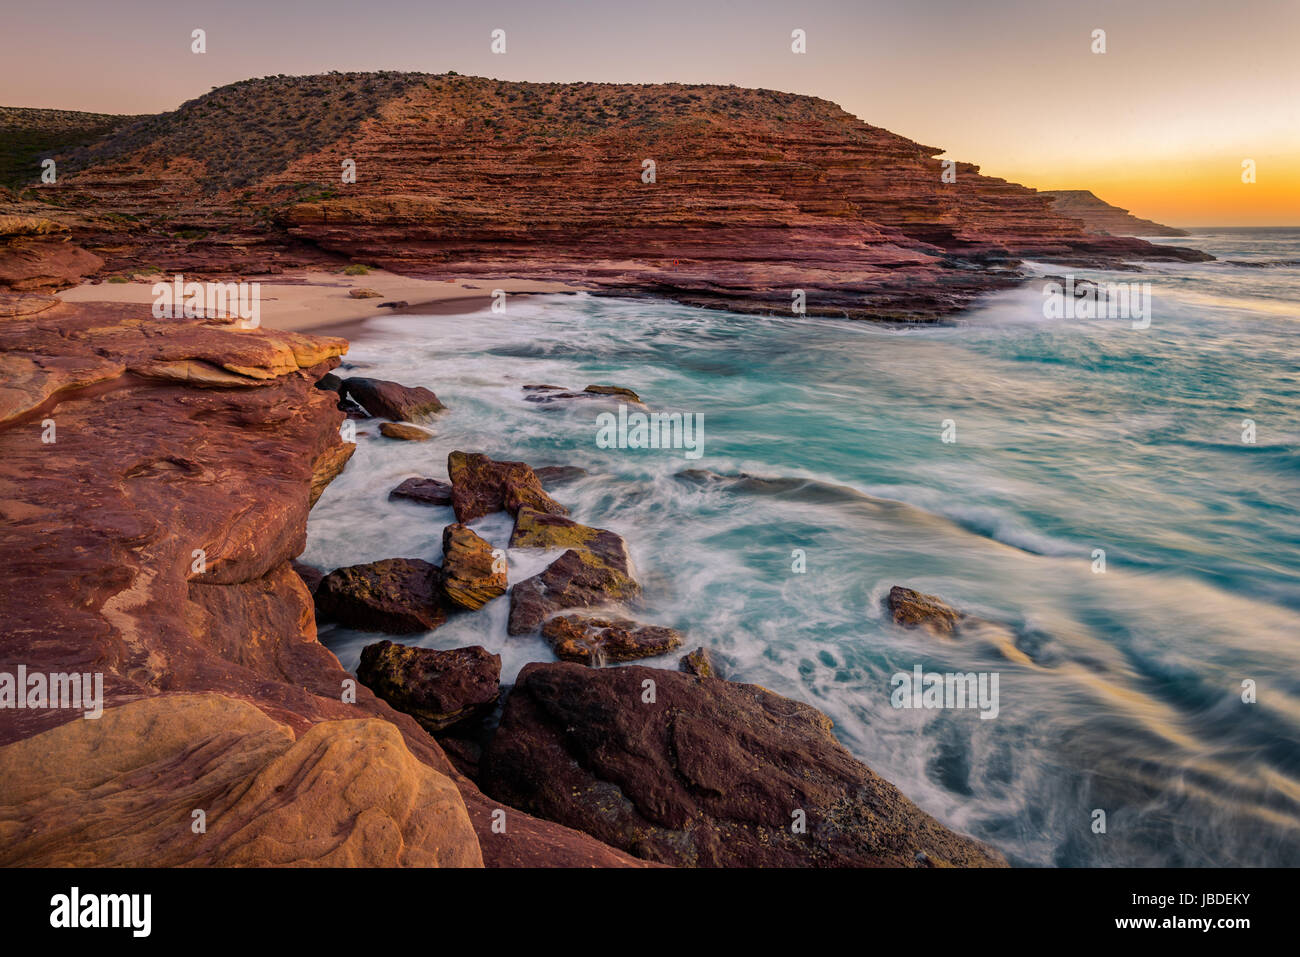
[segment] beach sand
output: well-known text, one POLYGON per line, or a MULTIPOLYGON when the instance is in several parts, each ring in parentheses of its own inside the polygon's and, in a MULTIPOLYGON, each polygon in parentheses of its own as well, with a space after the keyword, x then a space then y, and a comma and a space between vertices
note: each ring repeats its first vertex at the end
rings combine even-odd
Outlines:
MULTIPOLYGON (((534 294, 584 291, 586 287, 576 284, 515 279, 471 279, 433 280, 409 277, 375 269, 364 275, 350 276, 336 272, 304 271, 260 279, 251 276, 247 281, 260 283, 260 325, 277 330, 325 332, 346 337, 356 332, 366 319, 376 316, 417 313, 438 315, 474 311, 491 306, 493 290, 502 289, 508 294, 534 294), (352 298, 348 291, 354 288, 369 288, 381 294, 376 298, 352 298), (379 307, 380 303, 406 301, 405 308, 379 307)), ((125 302, 151 305, 154 301, 153 284, 165 277, 121 283, 87 282, 56 294, 66 302, 125 302)))

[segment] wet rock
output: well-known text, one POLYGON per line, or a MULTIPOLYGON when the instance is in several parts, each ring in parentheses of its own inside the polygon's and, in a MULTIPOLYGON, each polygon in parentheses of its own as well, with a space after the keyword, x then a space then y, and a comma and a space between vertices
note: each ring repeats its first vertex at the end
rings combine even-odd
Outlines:
POLYGON ((559 611, 580 607, 592 607, 632 600, 640 595, 640 586, 630 575, 605 562, 592 552, 584 549, 569 549, 542 572, 515 585, 511 590, 511 603, 507 633, 514 635, 529 633, 537 629, 546 618, 559 611))
POLYGON ((315 382, 316 388, 328 391, 339 392, 343 385, 344 381, 341 377, 333 373, 328 373, 315 382))
POLYGON ((548 642, 558 657, 564 660, 599 666, 607 662, 619 662, 651 657, 663 654, 682 645, 681 633, 671 628, 641 624, 624 618, 603 618, 568 615, 551 618, 542 626, 542 635, 548 642))
POLYGON ((936 596, 925 594, 900 586, 892 586, 886 601, 886 605, 896 624, 909 628, 923 628, 941 637, 953 637, 966 616, 936 596))
POLYGON ((308 590, 314 595, 325 575, 323 571, 294 559, 290 563, 291 568, 302 579, 308 590))
POLYGON ((324 577, 315 594, 316 607, 323 616, 360 630, 397 634, 415 633, 433 630, 445 622, 445 612, 441 605, 437 566, 418 559, 394 558, 336 569, 324 577))
POLYGON ((500 725, 483 758, 481 785, 493 797, 589 834, 648 860, 683 866, 917 867, 919 851, 934 865, 1005 866, 1000 854, 941 825, 846 751, 831 734, 831 721, 814 708, 755 686, 636 666, 595 670, 568 663, 526 665, 507 699, 500 725))
POLYGON ((386 437, 399 440, 412 441, 426 441, 433 438, 433 434, 419 427, 403 423, 384 422, 380 426, 380 433, 386 437))
POLYGON ((701 646, 679 659, 679 668, 682 672, 700 677, 717 678, 723 677, 711 653, 705 647, 701 646))
POLYGON ((568 511, 546 493, 533 470, 523 462, 493 461, 483 454, 454 451, 448 455, 448 472, 453 489, 452 502, 458 522, 466 523, 494 512, 505 510, 513 514, 526 507, 545 513, 563 515, 568 511))
POLYGON ((445 407, 433 392, 423 387, 408 387, 392 381, 362 377, 350 377, 344 380, 341 396, 355 401, 372 416, 403 422, 414 422, 421 421, 428 416, 443 411, 445 407))
POLYGON ((625 541, 614 532, 579 523, 563 515, 551 514, 527 507, 519 509, 509 543, 510 548, 582 548, 596 552, 601 558, 625 573, 629 572, 630 564, 625 541))
POLYGON ((589 385, 584 388, 585 393, 596 395, 613 396, 638 404, 643 404, 638 394, 631 390, 621 387, 609 385, 589 385))
POLYGON ((624 540, 614 532, 580 524, 564 517, 542 513, 532 509, 520 509, 510 541, 511 548, 566 548, 565 553, 539 574, 516 584, 511 591, 511 607, 508 628, 509 634, 523 634, 537 629, 547 617, 565 609, 625 602, 640 596, 640 586, 632 576, 630 557, 624 540))
POLYGON ((408 646, 386 640, 363 648, 357 673, 360 681, 393 707, 412 716, 430 733, 439 732, 463 720, 492 708, 498 698, 501 658, 478 645, 446 651, 408 646))
POLYGON ((409 307, 409 303, 404 300, 400 301, 390 301, 377 304, 379 308, 403 309, 409 307))
POLYGON ((629 402, 639 405, 643 404, 639 396, 632 390, 616 386, 606 385, 589 385, 580 392, 553 385, 534 384, 522 386, 523 390, 531 394, 525 396, 525 401, 545 404, 560 400, 589 399, 604 397, 613 397, 625 402, 629 402))
POLYGON ((447 483, 427 478, 411 478, 404 481, 389 493, 389 499, 399 499, 418 502, 422 504, 437 506, 451 506, 452 487, 447 483))
POLYGON ((492 546, 463 524, 451 524, 444 529, 442 542, 444 555, 441 576, 442 586, 446 599, 461 607, 475 611, 494 598, 505 594, 507 587, 507 573, 504 552, 499 559, 494 555, 492 546))

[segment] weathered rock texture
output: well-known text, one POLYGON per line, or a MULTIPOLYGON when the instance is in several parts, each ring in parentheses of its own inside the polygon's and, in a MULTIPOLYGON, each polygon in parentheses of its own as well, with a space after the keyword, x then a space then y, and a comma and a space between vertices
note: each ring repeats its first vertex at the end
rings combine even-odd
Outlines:
POLYGON ((942 637, 955 637, 966 616, 937 596, 926 594, 901 586, 893 586, 886 599, 886 606, 896 624, 909 628, 920 628, 942 637))
POLYGON ((996 852, 939 824, 847 752, 832 736, 830 719, 813 708, 758 687, 637 666, 600 669, 559 663, 526 665, 509 696, 501 723, 483 759, 481 785, 499 799, 577 828, 648 860, 691 866, 995 866, 1005 863, 996 852), (646 700, 646 681, 653 682, 653 701, 646 700), (792 826, 806 820, 805 833, 792 826))
POLYGON ((338 390, 341 396, 356 401, 372 416, 387 418, 396 421, 419 421, 444 410, 444 406, 433 392, 423 387, 408 387, 395 382, 364 377, 351 377, 344 380, 338 390))
POLYGON ((324 617, 360 630, 402 634, 430 631, 444 623, 446 615, 443 605, 437 565, 418 559, 394 558, 336 569, 324 576, 314 593, 316 607, 324 617))
POLYGON ((1186 231, 1134 216, 1129 211, 1107 203, 1088 190, 1043 190, 1043 195, 1052 199, 1054 209, 1062 215, 1081 220, 1089 231, 1102 235, 1123 236, 1187 236, 1186 231))
POLYGON ((336 396, 313 387, 347 345, 342 341, 184 320, 152 320, 146 307, 62 305, 0 324, 0 563, 7 584, 0 598, 0 662, 42 672, 102 673, 106 711, 98 723, 66 709, 0 710, 0 845, 4 863, 475 863, 458 806, 466 812, 487 865, 623 865, 629 857, 575 831, 508 808, 508 831, 493 833, 491 815, 498 807, 455 769, 421 725, 359 686, 354 704, 343 701, 350 676, 317 640, 311 594, 289 562, 302 551, 315 464, 340 443, 336 396), (210 807, 207 843, 190 834, 190 810, 210 807))
POLYGON ((634 660, 663 654, 681 645, 682 637, 676 630, 660 626, 645 625, 623 618, 605 618, 574 615, 562 615, 546 621, 542 628, 542 634, 560 659, 591 665, 634 660))
POLYGON ((958 163, 955 182, 943 183, 940 150, 866 124, 825 100, 773 91, 686 85, 535 84, 446 75, 345 74, 243 81, 136 124, 67 157, 58 183, 14 213, 39 213, 69 226, 73 241, 106 260, 105 271, 126 271, 146 262, 168 272, 222 275, 351 260, 426 276, 510 276, 570 280, 618 294, 655 293, 698 305, 789 314, 794 288, 806 291, 808 314, 925 321, 949 315, 981 294, 1016 282, 1020 257, 1102 266, 1123 259, 1204 259, 1204 254, 1089 232, 1082 221, 1054 210, 1050 197, 958 163), (353 157, 361 174, 355 184, 339 186, 339 157, 353 157), (239 118, 275 116, 274 127, 251 121, 233 129, 239 118), (654 182, 642 181, 644 159, 656 162, 654 182))
POLYGON ((510 591, 511 604, 508 625, 509 635, 523 634, 536 630, 551 615, 567 609, 623 603, 636 599, 642 592, 633 575, 625 541, 614 532, 580 524, 562 516, 548 514, 529 508, 520 508, 510 542, 511 548, 567 548, 565 552, 542 572, 516 584, 510 591))
POLYGON ((431 733, 441 731, 494 705, 498 697, 501 659, 478 645, 448 651, 415 647, 384 641, 363 648, 357 675, 363 683, 397 710, 411 715, 431 733))
POLYGON ((442 543, 444 557, 440 575, 443 591, 448 601, 465 609, 476 610, 494 598, 505 594, 507 586, 507 572, 504 554, 497 556, 490 544, 464 525, 454 524, 444 527, 442 543))
POLYGON ((516 515, 523 507, 549 514, 564 515, 568 511, 546 493, 533 470, 524 462, 495 461, 480 453, 453 451, 448 456, 448 472, 452 486, 452 503, 458 522, 467 523, 491 513, 505 510, 516 515))

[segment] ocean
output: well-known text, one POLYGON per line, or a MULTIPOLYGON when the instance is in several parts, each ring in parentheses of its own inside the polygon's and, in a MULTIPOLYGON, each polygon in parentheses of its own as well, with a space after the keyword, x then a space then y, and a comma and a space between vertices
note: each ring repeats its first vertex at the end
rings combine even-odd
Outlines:
MULTIPOLYGON (((891 327, 840 320, 746 316, 661 302, 576 295, 511 297, 504 313, 375 318, 352 343, 352 373, 431 387, 447 406, 429 443, 389 441, 364 422, 354 458, 312 511, 305 561, 324 569, 396 556, 437 561, 450 510, 388 501, 388 491, 409 476, 446 478, 446 454, 455 448, 542 465, 580 465, 589 475, 552 491, 578 521, 618 531, 628 542, 645 595, 638 620, 676 627, 723 658, 730 678, 759 684, 824 710, 844 746, 945 824, 989 842, 1018 866, 1300 865, 1300 367, 1293 339, 1300 329, 1300 229, 1214 229, 1160 242, 1206 249, 1219 263, 1139 264, 1136 271, 1095 272, 1029 263, 1041 276, 1151 285, 1150 326, 1120 318, 1046 319, 1041 280, 989 298, 950 325, 891 327), (628 386, 654 411, 702 415, 703 455, 693 460, 681 449, 606 449, 597 443, 597 414, 618 408, 613 400, 524 401, 528 384, 628 386), (894 708, 894 675, 924 672, 998 674, 998 711, 894 708), (953 641, 895 627, 881 604, 893 584, 919 589, 992 623, 953 641)), ((529 661, 554 659, 540 637, 507 637, 504 597, 429 634, 397 639, 440 649, 478 643, 503 656, 503 682, 529 661)), ((320 637, 350 670, 375 636, 324 625, 320 637)), ((538 572, 555 556, 511 551, 511 583, 538 572)), ((512 522, 495 514, 473 527, 504 548, 512 522)), ((675 668, 675 655, 640 663, 675 668)))

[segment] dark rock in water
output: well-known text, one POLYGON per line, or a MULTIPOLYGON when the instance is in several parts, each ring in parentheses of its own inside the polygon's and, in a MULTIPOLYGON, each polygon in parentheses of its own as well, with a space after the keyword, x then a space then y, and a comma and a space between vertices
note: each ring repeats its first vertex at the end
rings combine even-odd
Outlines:
POLYGON ((632 576, 630 559, 624 540, 614 532, 584 525, 561 516, 545 514, 532 509, 520 509, 510 541, 511 548, 567 548, 566 552, 541 573, 515 585, 511 592, 511 608, 508 628, 509 634, 523 634, 538 628, 544 620, 556 612, 575 607, 588 607, 631 600, 640 594, 640 587, 632 576))
POLYGON ((712 655, 705 647, 701 646, 679 659, 679 668, 682 672, 700 677, 718 678, 723 677, 712 655))
POLYGON ((494 706, 498 696, 501 658, 478 645, 446 651, 408 646, 385 640, 368 646, 362 651, 357 676, 360 681, 394 708, 411 715, 430 733, 437 732, 494 706))
POLYGON ((546 493, 533 470, 523 462, 493 461, 483 454, 454 451, 448 455, 448 472, 453 489, 452 502, 458 522, 466 523, 491 513, 505 510, 515 515, 523 506, 550 514, 565 515, 568 511, 546 493))
POLYGON ((451 524, 444 529, 442 543, 444 555, 441 576, 443 591, 449 601, 465 609, 476 610, 491 600, 506 593, 507 585, 507 573, 503 552, 499 562, 490 544, 463 524, 451 524))
POLYGON ((314 595, 325 574, 323 571, 294 559, 290 561, 291 567, 303 581, 310 592, 314 595))
POLYGON ((372 417, 386 418, 395 421, 419 421, 426 416, 443 411, 445 407, 433 392, 423 387, 408 387, 392 381, 362 377, 350 377, 343 381, 341 396, 357 401, 372 417))
POLYGON ((426 441, 433 438, 433 433, 419 427, 403 423, 384 422, 380 426, 380 433, 389 438, 408 441, 426 441))
POLYGON ((542 626, 542 634, 559 658, 584 664, 599 665, 608 662, 619 662, 657 656, 680 646, 683 640, 680 632, 670 628, 641 624, 624 618, 603 618, 570 615, 551 618, 542 626))
POLYGON ((534 384, 522 386, 523 390, 532 394, 525 396, 525 401, 537 403, 548 403, 559 400, 578 399, 587 399, 601 397, 611 397, 640 405, 643 404, 639 396, 632 390, 616 386, 604 385, 589 385, 580 392, 553 385, 534 384))
POLYGON ((409 302, 402 300, 404 301, 392 301, 380 303, 378 304, 378 308, 385 308, 400 309, 409 307, 409 302))
POLYGON ((441 605, 437 566, 418 559, 395 558, 337 569, 324 577, 315 593, 316 606, 322 615, 359 630, 398 634, 423 632, 435 629, 445 621, 446 614, 441 605))
POLYGON ((945 828, 851 755, 833 738, 830 719, 813 708, 755 686, 636 666, 594 670, 570 663, 533 664, 522 669, 482 763, 481 786, 498 800, 580 830, 645 859, 682 866, 726 866, 917 867, 919 851, 935 866, 1006 866, 1001 856, 981 843, 945 828))
POLYGON ((886 601, 886 605, 897 625, 910 628, 922 627, 942 637, 953 637, 966 616, 936 596, 925 594, 900 586, 892 586, 886 601))
POLYGON ((608 385, 597 385, 587 385, 583 391, 588 394, 612 396, 622 398, 641 405, 642 401, 638 394, 631 390, 626 388, 608 385))
POLYGON ((436 506, 451 506, 452 485, 434 479, 424 478, 411 478, 404 481, 389 493, 389 499, 403 499, 436 506))
POLYGON ((630 575, 617 569, 587 549, 569 549, 542 572, 515 585, 511 590, 511 604, 507 630, 510 635, 524 634, 536 630, 545 619, 556 612, 572 608, 597 606, 631 600, 640 595, 640 586, 630 575))
POLYGON ((544 466, 546 467, 534 468, 534 473, 545 489, 556 485, 565 484, 587 476, 589 472, 585 469, 575 466, 544 466))
POLYGON ((323 376, 315 383, 315 387, 322 390, 338 392, 342 387, 344 380, 333 373, 328 373, 323 376))

